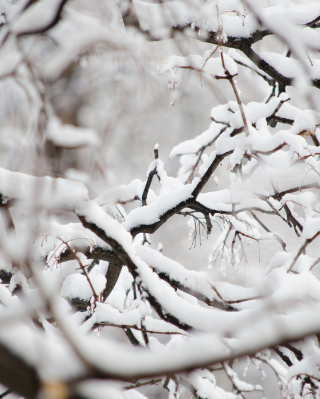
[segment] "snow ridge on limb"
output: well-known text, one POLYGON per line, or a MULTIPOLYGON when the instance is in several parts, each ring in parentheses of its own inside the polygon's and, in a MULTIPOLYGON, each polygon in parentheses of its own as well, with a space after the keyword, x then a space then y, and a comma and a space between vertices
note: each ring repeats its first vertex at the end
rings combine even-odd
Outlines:
MULTIPOLYGON (((112 247, 123 264, 127 265, 130 271, 136 279, 139 278, 141 282, 141 289, 146 292, 147 299, 158 313, 161 318, 172 323, 178 327, 184 329, 197 328, 197 324, 193 325, 193 319, 190 315, 194 315, 205 311, 200 308, 193 311, 193 308, 185 302, 183 306, 171 307, 174 302, 183 302, 183 300, 177 297, 172 289, 166 286, 149 268, 145 263, 135 256, 135 251, 132 245, 132 239, 130 234, 116 221, 106 214, 93 202, 80 203, 76 211, 79 218, 85 227, 91 230, 112 247), (181 315, 178 309, 181 308, 190 310, 182 315, 181 315), (176 298, 173 300, 168 300, 172 295, 176 298), (122 238, 122 235, 125 231, 126 233, 122 238), (166 295, 162 294, 166 291, 166 295)), ((201 326, 203 323, 200 316, 199 322, 201 326)), ((208 318, 204 316, 203 320, 208 318)))

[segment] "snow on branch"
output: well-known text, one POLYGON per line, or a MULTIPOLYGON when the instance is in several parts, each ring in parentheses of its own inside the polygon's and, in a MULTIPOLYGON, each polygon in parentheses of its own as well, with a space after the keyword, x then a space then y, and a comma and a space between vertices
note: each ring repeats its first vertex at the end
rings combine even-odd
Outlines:
POLYGON ((260 5, 252 0, 194 1, 169 0, 89 1, 40 0, 0 2, 0 113, 1 117, 0 154, 0 368, 0 398, 12 394, 28 398, 83 399, 110 397, 132 399, 161 396, 160 388, 171 398, 245 398, 250 395, 301 399, 320 396, 319 315, 320 165, 319 48, 320 5, 271 0, 260 5), (168 111, 170 101, 166 81, 176 94, 175 106, 168 111))

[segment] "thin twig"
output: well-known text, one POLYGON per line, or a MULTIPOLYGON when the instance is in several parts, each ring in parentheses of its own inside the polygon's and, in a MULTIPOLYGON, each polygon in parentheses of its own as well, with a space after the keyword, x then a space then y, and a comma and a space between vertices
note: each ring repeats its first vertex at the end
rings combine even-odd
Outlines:
POLYGON ((290 266, 287 271, 288 274, 292 269, 298 259, 302 253, 304 253, 308 245, 313 241, 320 235, 320 231, 317 232, 317 233, 313 235, 314 236, 310 238, 305 240, 304 244, 302 245, 294 258, 290 266))

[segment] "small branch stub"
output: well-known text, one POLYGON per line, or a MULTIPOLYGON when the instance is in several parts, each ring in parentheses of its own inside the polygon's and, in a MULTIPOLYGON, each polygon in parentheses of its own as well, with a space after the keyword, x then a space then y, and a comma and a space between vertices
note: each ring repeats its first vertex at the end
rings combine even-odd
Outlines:
POLYGON ((159 144, 157 144, 159 143, 155 144, 154 149, 154 153, 155 159, 158 159, 159 157, 159 144))

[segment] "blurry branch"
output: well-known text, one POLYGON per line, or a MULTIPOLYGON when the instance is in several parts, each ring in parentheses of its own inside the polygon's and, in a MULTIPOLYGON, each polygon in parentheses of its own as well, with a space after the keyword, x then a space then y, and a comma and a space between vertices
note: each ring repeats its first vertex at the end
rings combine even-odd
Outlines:
MULTIPOLYGON (((212 215, 218 214, 223 215, 230 215, 237 214, 242 212, 251 211, 257 211, 266 214, 272 214, 272 215, 276 214, 282 218, 284 220, 285 220, 273 206, 271 211, 263 209, 258 207, 254 207, 238 208, 233 211, 232 210, 228 211, 217 210, 204 205, 197 201, 195 205, 191 205, 190 208, 198 210, 200 212, 207 212, 212 215)), ((268 203, 268 204, 272 206, 272 205, 268 203)))
MULTIPOLYGON (((47 25, 40 27, 42 28, 34 29, 30 23, 30 28, 25 30, 26 31, 19 32, 15 35, 18 37, 29 35, 42 34, 48 31, 56 25, 60 21, 63 9, 68 0, 61 0, 57 5, 55 12, 51 16, 51 18, 47 25)), ((28 8, 33 6, 37 6, 37 2, 33 0, 29 0, 24 6, 21 13, 15 18, 19 18, 24 12, 28 12, 28 8)), ((9 29, 1 40, 0 47, 2 47, 12 33, 9 29)))
POLYGON ((149 385, 155 385, 161 382, 162 380, 162 378, 158 378, 160 379, 153 379, 149 381, 137 383, 137 384, 126 386, 125 389, 130 390, 130 389, 134 389, 142 386, 149 385))
POLYGON ((134 197, 125 201, 120 200, 119 199, 116 203, 120 205, 128 205, 126 204, 131 203, 137 200, 141 200, 140 199, 138 196, 134 196, 134 197))
POLYGON ((11 390, 28 399, 35 399, 40 389, 40 379, 36 370, 33 366, 29 365, 25 360, 18 356, 2 343, 0 343, 0 377, 1 383, 8 387, 11 390))
POLYGON ((320 257, 318 257, 310 267, 309 271, 310 270, 311 271, 320 261, 320 257))
MULTIPOLYGON (((195 356, 195 352, 188 354, 179 362, 166 362, 166 367, 157 364, 157 360, 156 355, 153 355, 153 367, 144 367, 143 369, 131 370, 129 373, 117 371, 108 373, 100 369, 82 377, 83 380, 91 378, 105 379, 106 378, 112 378, 116 380, 132 381, 147 378, 155 378, 166 375, 192 371, 200 368, 209 367, 225 362, 232 361, 238 358, 245 356, 257 357, 257 353, 269 347, 282 346, 286 346, 291 343, 299 341, 318 332, 317 328, 301 328, 301 324, 298 323, 295 328, 286 324, 282 324, 278 331, 273 323, 273 335, 266 331, 262 331, 260 326, 250 325, 250 336, 255 333, 256 340, 248 340, 248 336, 243 336, 237 340, 237 344, 233 347, 228 346, 227 350, 218 350, 210 356, 207 354, 203 357, 195 356)), ((166 351, 166 354, 161 356, 162 362, 167 353, 168 359, 172 359, 172 354, 166 351)))
MULTIPOLYGON (((132 329, 142 332, 143 330, 142 328, 136 325, 124 325, 111 323, 105 322, 100 322, 93 325, 92 330, 93 330, 99 327, 117 327, 121 328, 125 330, 132 329)), ((144 329, 146 333, 154 334, 167 335, 181 335, 188 336, 188 334, 186 333, 181 332, 177 331, 163 331, 165 332, 154 330, 148 329, 144 329)))
POLYGON ((90 307, 90 300, 87 300, 82 298, 76 297, 71 297, 73 298, 68 297, 67 300, 72 306, 75 309, 80 312, 87 312, 89 307, 90 307))
POLYGON ((287 143, 282 143, 284 144, 280 144, 277 148, 276 146, 274 149, 266 151, 260 150, 258 151, 257 149, 253 154, 253 155, 256 154, 266 155, 270 155, 276 152, 281 149, 287 145, 287 143))
POLYGON ((0 279, 3 284, 9 284, 12 277, 12 273, 10 272, 8 272, 2 269, 0 269, 0 279))
POLYGON ((14 201, 11 199, 6 197, 0 193, 0 211, 4 212, 6 220, 8 224, 8 228, 14 228, 14 225, 12 217, 10 211, 10 207, 12 207, 14 201))
POLYGON ((0 395, 0 399, 1 399, 13 392, 11 389, 8 389, 0 395))
POLYGON ((276 125, 276 123, 281 123, 286 124, 293 125, 294 121, 294 120, 277 116, 278 115, 273 115, 275 116, 271 116, 267 118, 266 118, 268 123, 271 127, 275 127, 276 125))
MULTIPOLYGON (((63 10, 63 9, 66 4, 68 0, 60 0, 55 11, 56 12, 52 14, 51 19, 48 24, 38 29, 32 29, 30 24, 30 29, 28 29, 22 32, 19 32, 17 36, 32 35, 37 34, 41 34, 46 32, 55 26, 60 20, 63 10)), ((24 8, 26 9, 32 6, 34 3, 33 1, 29 1, 28 5, 24 8)))
MULTIPOLYGON (((81 380, 85 380, 93 378, 104 379, 112 378, 117 380, 132 381, 142 378, 153 378, 160 377, 164 375, 182 372, 189 372, 196 369, 221 363, 227 361, 231 361, 242 356, 250 355, 255 356, 255 353, 260 352, 268 346, 286 346, 291 342, 297 341, 312 333, 312 331, 302 331, 299 324, 297 329, 285 330, 283 328, 274 336, 267 336, 263 333, 258 334, 259 339, 256 340, 249 345, 247 338, 243 337, 234 349, 224 351, 212 356, 206 356, 204 359, 194 358, 192 362, 187 362, 183 361, 173 364, 167 362, 168 366, 166 370, 162 367, 154 367, 147 369, 134 371, 130 372, 130 377, 124 372, 122 373, 118 371, 108 373, 101 369, 95 369, 88 373, 81 376, 81 380)), ((13 390, 29 399, 35 398, 40 389, 40 382, 36 372, 31 366, 27 365, 20 359, 14 355, 4 346, 0 343, 0 371, 1 379, 4 383, 4 376, 8 375, 8 380, 6 384, 9 388, 13 385, 13 390), (8 365, 11 366, 8 370, 8 365)), ((127 389, 134 388, 130 384, 127 389)), ((72 385, 72 380, 67 383, 72 385)))

